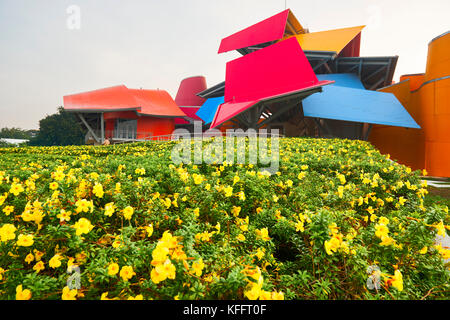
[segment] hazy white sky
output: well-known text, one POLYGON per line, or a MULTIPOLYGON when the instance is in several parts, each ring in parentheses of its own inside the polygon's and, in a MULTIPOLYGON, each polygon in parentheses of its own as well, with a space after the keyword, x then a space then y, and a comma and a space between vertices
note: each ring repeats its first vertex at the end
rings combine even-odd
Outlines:
MULTIPOLYGON (((188 76, 205 75, 209 87, 225 79, 225 62, 241 56, 235 52, 218 55, 217 51, 222 38, 285 9, 285 0, 76 0, 0 0, 0 127, 20 127, 26 129, 38 128, 38 121, 49 114, 55 113, 64 95, 121 84, 130 88, 165 89, 175 98, 180 81, 188 76), (68 27, 74 15, 66 10, 75 4, 80 10, 79 29, 68 27)), ((367 26, 362 33, 361 56, 383 56, 398 55, 399 59, 394 80, 403 74, 425 72, 428 41, 450 29, 450 0, 323 0, 319 1, 287 0, 287 8, 292 9, 299 21, 312 32, 361 25, 367 26)))

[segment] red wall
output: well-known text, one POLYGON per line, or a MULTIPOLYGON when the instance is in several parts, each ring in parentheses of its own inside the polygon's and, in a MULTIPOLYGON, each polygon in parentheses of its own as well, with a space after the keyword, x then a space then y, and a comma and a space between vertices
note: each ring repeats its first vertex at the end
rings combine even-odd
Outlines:
POLYGON ((167 118, 145 117, 139 117, 137 124, 138 139, 142 139, 149 136, 153 136, 170 135, 175 129, 175 123, 173 118, 167 118))
POLYGON ((147 116, 139 116, 133 111, 126 111, 124 112, 114 112, 104 113, 105 127, 105 138, 112 138, 114 130, 115 122, 117 118, 126 119, 137 119, 137 139, 143 139, 150 136, 154 136, 169 135, 175 130, 175 123, 174 118, 162 118, 147 116))

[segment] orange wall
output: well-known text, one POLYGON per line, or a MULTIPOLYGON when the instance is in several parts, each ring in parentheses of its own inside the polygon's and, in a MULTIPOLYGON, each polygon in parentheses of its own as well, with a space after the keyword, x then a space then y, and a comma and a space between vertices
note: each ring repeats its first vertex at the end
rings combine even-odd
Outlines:
POLYGON ((418 89, 423 83, 425 78, 425 74, 414 74, 412 75, 402 75, 400 78, 400 82, 407 80, 411 80, 409 82, 411 92, 412 91, 418 89))
POLYGON ((421 130, 388 127, 374 126, 369 139, 381 152, 391 154, 394 159, 415 169, 425 168, 431 176, 450 177, 450 78, 444 79, 439 79, 450 76, 450 32, 434 39, 429 43, 426 70, 425 74, 409 75, 402 76, 400 79, 405 81, 380 90, 393 93, 421 127, 421 130))
MULTIPOLYGON (((424 168, 425 157, 424 154, 424 135, 423 130, 418 129, 397 127, 381 125, 373 125, 371 132, 369 136, 369 141, 379 149, 381 153, 390 154, 392 159, 408 166, 415 170, 424 168)), ((422 125, 418 120, 420 111, 416 104, 412 103, 410 89, 410 79, 404 81, 380 90, 380 91, 393 93, 408 112, 418 123, 421 127, 422 125)))

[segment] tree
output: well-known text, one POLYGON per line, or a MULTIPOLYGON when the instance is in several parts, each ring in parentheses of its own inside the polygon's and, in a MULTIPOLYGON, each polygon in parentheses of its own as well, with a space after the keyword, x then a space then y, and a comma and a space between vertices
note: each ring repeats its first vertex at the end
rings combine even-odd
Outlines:
POLYGON ((50 115, 39 121, 39 130, 36 136, 30 139, 29 145, 36 146, 52 146, 79 145, 84 144, 85 131, 77 121, 74 115, 65 111, 63 107, 59 107, 57 113, 50 115))
POLYGON ((0 130, 0 138, 19 139, 30 139, 31 137, 30 133, 26 130, 25 130, 18 128, 13 127, 11 128, 5 127, 0 130))

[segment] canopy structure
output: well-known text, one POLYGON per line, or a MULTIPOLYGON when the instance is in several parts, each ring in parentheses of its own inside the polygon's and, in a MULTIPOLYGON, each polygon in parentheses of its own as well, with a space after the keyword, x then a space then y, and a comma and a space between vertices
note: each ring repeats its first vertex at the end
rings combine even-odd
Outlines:
POLYGON ((298 105, 301 100, 310 94, 321 91, 323 85, 332 83, 332 81, 319 81, 314 73, 299 44, 295 38, 291 38, 231 61, 226 64, 226 80, 224 103, 219 106, 211 124, 211 129, 239 115, 244 111, 248 113, 239 118, 240 122, 248 127, 257 128, 269 122, 283 112, 298 105), (260 123, 261 117, 267 106, 271 111, 264 113, 268 116, 260 123), (287 104, 282 107, 275 107, 272 103, 279 103, 283 101, 287 104))
POLYGON ((139 115, 143 115, 161 117, 183 117, 187 115, 178 107, 173 99, 166 91, 162 90, 129 89, 124 85, 119 85, 102 89, 64 96, 63 98, 65 110, 71 112, 95 113, 104 112, 127 111, 134 111, 139 115))
POLYGON ((421 128, 409 114, 393 94, 389 93, 372 91, 364 89, 360 81, 353 75, 345 75, 341 74, 336 77, 333 75, 325 75, 318 77, 323 79, 334 80, 335 84, 326 87, 321 94, 310 96, 303 101, 303 110, 304 116, 308 117, 339 120, 374 124, 378 124, 411 128, 421 128))
POLYGON ((244 55, 253 51, 270 45, 283 38, 294 35, 302 34, 308 32, 301 25, 289 8, 282 12, 253 25, 241 31, 235 33, 221 40, 221 42, 218 53, 236 50, 244 55))
POLYGON ((165 90, 128 89, 125 85, 120 85, 101 89, 69 95, 63 97, 65 111, 75 113, 81 122, 87 129, 86 142, 91 140, 95 143, 104 143, 106 139, 114 143, 121 143, 128 141, 143 141, 158 138, 169 135, 174 129, 175 118, 186 117, 185 113, 180 109, 172 98, 165 90))

